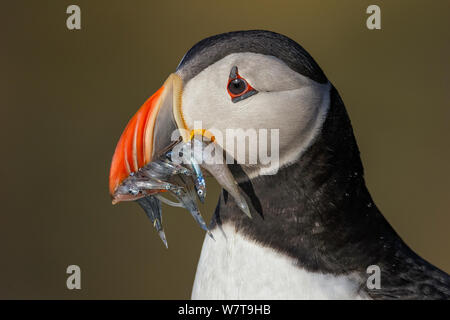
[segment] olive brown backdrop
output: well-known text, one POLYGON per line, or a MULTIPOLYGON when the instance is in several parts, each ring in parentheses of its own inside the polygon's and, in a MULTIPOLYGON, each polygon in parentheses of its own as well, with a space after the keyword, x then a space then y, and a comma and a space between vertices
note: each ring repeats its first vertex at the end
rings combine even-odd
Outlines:
MULTIPOLYGON (((108 191, 108 176, 111 157, 120 134, 131 116, 174 70, 185 52, 198 41, 208 36, 233 30, 266 29, 285 34, 304 46, 316 60, 339 91, 349 112, 362 154, 368 186, 379 208, 405 241, 418 253, 445 271, 450 272, 450 147, 449 69, 450 44, 448 40, 450 1, 442 1, 158 1, 71 1, 12 1, 1 4, 0 29, 1 40, 0 113, 1 124, 0 197, 0 298, 50 299, 106 299, 189 298, 204 234, 186 210, 163 207, 164 222, 170 248, 166 250, 143 211, 134 203, 122 203, 112 207, 108 191), (366 7, 374 3, 381 7, 382 30, 369 31, 366 27, 366 7), (80 5, 82 30, 72 32, 66 28, 66 7, 71 4, 80 5), (82 289, 70 291, 66 287, 66 267, 72 264, 81 266, 82 289)), ((209 179, 207 203, 201 208, 206 219, 210 221, 219 193, 218 185, 209 179)))

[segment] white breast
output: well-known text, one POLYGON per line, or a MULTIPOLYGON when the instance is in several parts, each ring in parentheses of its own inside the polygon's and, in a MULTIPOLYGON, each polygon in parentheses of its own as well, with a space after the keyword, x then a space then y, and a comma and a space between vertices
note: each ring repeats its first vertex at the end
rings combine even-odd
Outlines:
POLYGON ((236 232, 234 226, 224 224, 221 228, 217 227, 213 232, 216 242, 206 235, 198 265, 192 293, 192 299, 362 299, 358 292, 358 282, 351 276, 335 276, 327 274, 309 272, 295 265, 295 260, 280 253, 270 248, 264 247, 236 232))

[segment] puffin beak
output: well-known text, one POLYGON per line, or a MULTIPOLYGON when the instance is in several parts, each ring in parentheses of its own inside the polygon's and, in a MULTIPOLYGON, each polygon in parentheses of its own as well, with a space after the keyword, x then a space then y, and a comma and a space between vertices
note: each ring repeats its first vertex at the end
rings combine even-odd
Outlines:
POLYGON ((137 196, 116 194, 119 185, 128 177, 150 162, 163 151, 178 140, 180 136, 186 141, 190 138, 184 122, 181 112, 182 79, 176 74, 171 74, 160 89, 147 100, 130 120, 124 130, 117 144, 112 160, 109 179, 109 190, 112 197, 112 203, 115 204, 121 201, 128 201, 135 200, 146 195, 141 195, 137 196))

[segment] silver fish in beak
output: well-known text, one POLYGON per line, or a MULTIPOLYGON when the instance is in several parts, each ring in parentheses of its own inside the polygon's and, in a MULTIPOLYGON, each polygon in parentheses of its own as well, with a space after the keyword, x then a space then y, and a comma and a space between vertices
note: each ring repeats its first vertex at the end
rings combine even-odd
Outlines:
POLYGON ((166 248, 168 248, 168 244, 166 238, 165 233, 162 226, 162 210, 160 200, 153 196, 146 196, 135 201, 140 205, 147 215, 156 229, 158 233, 166 248))
MULTIPOLYGON (((120 138, 116 147, 112 160, 109 178, 109 190, 114 204, 124 201, 137 201, 149 217, 167 248, 167 241, 162 226, 162 215, 161 202, 173 206, 187 209, 202 229, 212 236, 203 218, 197 205, 197 198, 203 203, 206 197, 206 182, 202 171, 203 167, 230 193, 244 213, 250 217, 250 210, 237 184, 225 163, 214 165, 205 163, 201 160, 204 147, 209 144, 203 142, 197 145, 198 134, 193 130, 188 130, 182 115, 181 106, 182 80, 178 75, 172 74, 155 94, 151 96, 130 120, 120 138), (177 162, 172 159, 175 147, 182 147, 185 161, 177 162), (170 201, 162 195, 166 192, 171 193, 179 202, 170 201)), ((199 138, 207 137, 210 144, 214 142, 214 137, 201 130, 199 138)))

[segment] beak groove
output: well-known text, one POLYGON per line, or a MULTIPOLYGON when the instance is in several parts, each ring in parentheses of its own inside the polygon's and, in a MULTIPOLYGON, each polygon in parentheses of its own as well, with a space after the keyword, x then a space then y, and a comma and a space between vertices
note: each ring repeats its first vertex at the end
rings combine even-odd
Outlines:
MULTIPOLYGON (((114 203, 122 201, 115 198, 115 193, 118 187, 129 175, 134 173, 153 160, 154 156, 160 151, 168 146, 171 142, 173 131, 186 128, 181 109, 182 80, 177 74, 171 74, 160 89, 159 89, 147 100, 130 120, 124 130, 117 144, 112 160, 109 179, 109 190, 114 203)), ((184 141, 189 138, 183 130, 178 130, 184 141)))

